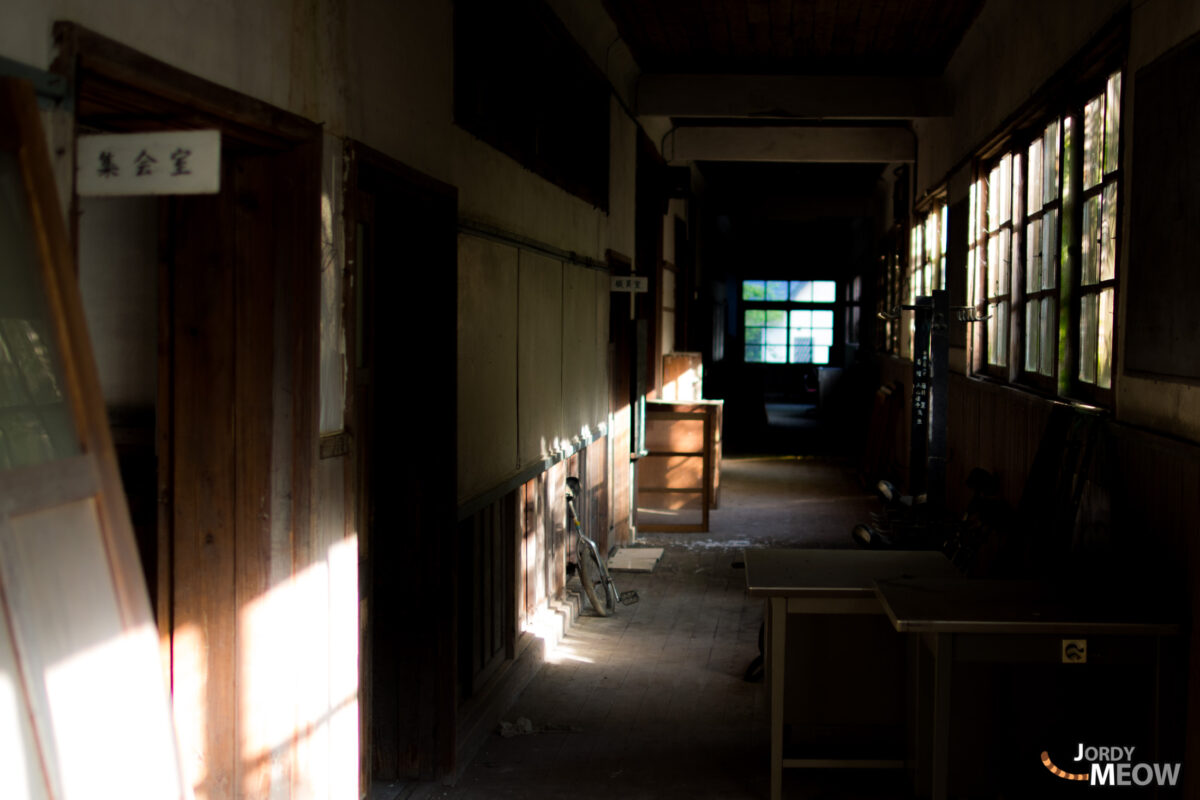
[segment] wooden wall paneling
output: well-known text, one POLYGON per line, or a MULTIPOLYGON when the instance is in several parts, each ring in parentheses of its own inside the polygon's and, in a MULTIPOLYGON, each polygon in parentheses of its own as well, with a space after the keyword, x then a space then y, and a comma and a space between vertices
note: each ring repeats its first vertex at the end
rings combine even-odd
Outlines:
POLYGON ((965 405, 965 382, 957 374, 950 374, 947 413, 947 455, 946 488, 947 506, 952 510, 965 507, 968 491, 964 485, 970 469, 966 466, 966 457, 969 451, 964 447, 966 430, 965 405))
POLYGON ((175 317, 172 286, 174 277, 171 237, 172 201, 164 198, 159 204, 157 314, 158 337, 156 373, 157 389, 155 413, 155 425, 157 513, 157 604, 155 609, 160 642, 160 650, 167 687, 172 686, 172 644, 174 605, 173 573, 174 561, 173 515, 174 425, 174 376, 173 372, 175 317))
POLYGON ((587 450, 589 480, 592 487, 593 506, 595 511, 594 535, 603 546, 606 552, 616 545, 610 534, 610 487, 608 477, 609 470, 608 459, 608 441, 606 437, 594 440, 587 450))
POLYGON ((565 585, 565 572, 567 539, 566 522, 565 489, 566 467, 565 462, 558 462, 547 471, 545 487, 548 519, 546 549, 546 575, 548 595, 553 598, 561 598, 565 585))
POLYGON ((282 781, 279 788, 290 786, 292 764, 288 758, 272 765, 269 756, 279 744, 279 722, 295 713, 290 703, 310 688, 302 685, 282 694, 289 702, 285 708, 276 689, 280 681, 296 680, 303 671, 281 669, 296 656, 288 652, 296 643, 288 641, 286 621, 266 599, 274 586, 291 578, 292 552, 286 533, 290 527, 291 509, 278 509, 273 502, 272 457, 290 478, 290 436, 276 443, 273 413, 276 388, 291 394, 291 377, 286 352, 277 374, 275 359, 276 326, 274 241, 263 233, 275 230, 276 223, 269 158, 239 158, 234 164, 234 271, 232 300, 235 343, 231 358, 234 375, 233 422, 234 426, 235 488, 233 528, 235 576, 234 609, 238 626, 236 684, 238 691, 236 792, 254 796, 271 796, 274 772, 282 781), (273 513, 285 513, 283 542, 273 540, 273 513), (280 452, 273 453, 273 445, 281 445, 280 452))
POLYGON ((174 347, 174 402, 171 415, 174 437, 172 473, 174 581, 173 688, 185 774, 192 785, 212 799, 232 797, 236 791, 236 745, 233 725, 214 724, 220 720, 237 720, 235 569, 235 487, 236 475, 234 415, 235 383, 231 368, 235 355, 234 267, 232 250, 225 245, 232 240, 234 175, 232 162, 223 165, 222 195, 172 199, 174 347))
MULTIPOLYGON (((306 140, 271 158, 267 179, 274 195, 270 241, 262 242, 273 262, 275 368, 272 372, 272 438, 270 462, 262 467, 270 470, 270 578, 273 594, 289 581, 297 601, 283 614, 295 632, 311 624, 317 632, 298 636, 274 654, 263 654, 259 673, 265 682, 286 671, 290 653, 313 666, 300 672, 301 682, 290 709, 281 699, 281 714, 293 713, 292 795, 337 793, 354 783, 354 764, 343 751, 340 761, 330 751, 333 703, 352 702, 359 685, 347 675, 347 656, 332 643, 333 631, 356 630, 358 615, 350 602, 337 604, 332 589, 356 578, 341 575, 350 568, 335 556, 334 543, 340 541, 344 526, 333 522, 325 529, 317 525, 320 392, 319 353, 320 305, 320 178, 322 135, 315 127, 306 140), (344 684, 336 700, 331 669, 341 663, 344 684)), ((340 512, 341 497, 320 498, 340 512)), ((247 260, 246 269, 262 269, 258 260, 247 260)), ((281 745, 277 732, 269 743, 273 749, 281 745)), ((258 760, 268 751, 251 755, 258 760)))

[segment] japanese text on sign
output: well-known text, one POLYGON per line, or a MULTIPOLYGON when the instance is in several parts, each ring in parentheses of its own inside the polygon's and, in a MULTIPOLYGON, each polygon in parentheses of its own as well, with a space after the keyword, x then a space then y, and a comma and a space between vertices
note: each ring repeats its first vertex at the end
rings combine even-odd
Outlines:
POLYGON ((642 293, 648 291, 648 277, 642 276, 623 276, 617 277, 615 276, 611 278, 611 291, 618 292, 631 292, 642 293))
POLYGON ((220 131, 205 130, 80 136, 77 147, 77 190, 80 195, 90 196, 177 194, 212 194, 220 191, 220 131))

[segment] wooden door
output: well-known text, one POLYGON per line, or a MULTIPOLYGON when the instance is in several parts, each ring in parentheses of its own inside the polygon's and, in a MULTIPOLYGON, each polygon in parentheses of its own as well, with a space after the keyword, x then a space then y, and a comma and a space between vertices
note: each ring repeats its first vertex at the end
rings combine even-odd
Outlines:
POLYGON ((65 232, 32 89, 27 83, 0 79, 0 248, 0 544, 0 764, 0 798, 177 798, 185 795, 151 613, 116 465, 65 232))
POLYGON ((366 608, 362 650, 364 780, 433 779, 454 769, 456 739, 457 623, 456 411, 457 351, 457 190, 414 171, 356 142, 348 149, 347 218, 348 249, 355 259, 353 346, 355 361, 354 403, 362 590, 366 608))

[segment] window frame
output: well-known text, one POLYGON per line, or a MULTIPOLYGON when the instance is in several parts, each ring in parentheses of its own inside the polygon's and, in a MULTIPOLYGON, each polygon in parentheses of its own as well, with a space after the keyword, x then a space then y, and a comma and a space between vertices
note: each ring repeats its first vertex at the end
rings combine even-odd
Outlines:
MULTIPOLYGON (((761 365, 775 367, 819 368, 840 364, 843 359, 844 342, 840 341, 838 332, 844 323, 843 315, 839 313, 843 304, 840 298, 845 284, 835 278, 750 278, 738 280, 740 308, 738 318, 742 343, 741 352, 742 363, 748 365, 761 365), (833 315, 830 326, 831 338, 828 346, 828 357, 825 362, 807 361, 793 361, 792 314, 798 311, 828 311, 833 315), (746 358, 746 348, 752 346, 748 339, 747 328, 782 328, 785 332, 785 361, 754 361, 746 358), (833 299, 817 301, 791 300, 790 284, 803 281, 833 283, 833 299), (755 282, 783 282, 789 285, 788 298, 781 300, 764 298, 760 300, 745 298, 745 284, 755 282), (747 324, 747 312, 759 310, 766 312, 782 311, 784 315, 784 326, 752 326, 747 324)), ((764 348, 769 345, 765 341, 761 344, 764 348)), ((825 346, 813 344, 809 347, 825 346)))
POLYGON ((1049 393, 1056 393, 1059 369, 1062 269, 1062 240, 1065 157, 1063 145, 1066 112, 1044 116, 1019 139, 1015 149, 1023 151, 1025 174, 1018 271, 1013 283, 1014 311, 1012 319, 1016 332, 1016 344, 1014 370, 1020 382, 1049 393), (1054 188, 1052 196, 1046 193, 1046 147, 1054 126, 1054 188), (1031 304, 1038 303, 1037 322, 1039 326, 1035 364, 1031 368, 1029 353, 1031 304), (1034 173, 1031 152, 1035 146, 1039 148, 1039 176, 1037 184, 1041 198, 1032 210, 1030 202, 1034 173), (1037 246, 1037 289, 1030 287, 1032 250, 1035 238, 1037 246), (1043 276, 1047 257, 1052 255, 1053 281, 1048 287, 1043 276), (1054 341, 1048 351, 1040 334, 1047 329, 1053 332, 1054 341), (1049 326, 1043 325, 1047 309, 1053 313, 1053 320, 1049 326), (1052 235, 1052 245, 1047 242, 1047 235, 1052 235))
MULTIPOLYGON (((1078 204, 1071 211, 1079 234, 1071 242, 1077 253, 1076 259, 1077 268, 1072 276, 1071 334, 1073 358, 1065 381, 1060 377, 1060 388, 1065 383, 1070 397, 1095 405, 1111 407, 1114 403, 1118 371, 1117 367, 1118 319, 1122 212, 1125 192, 1122 147, 1125 137, 1121 129, 1125 119, 1125 64, 1104 71, 1102 76, 1086 83, 1071 111, 1079 132, 1072 144, 1075 151, 1072 156, 1080 165, 1077 176, 1072 177, 1072 192, 1077 189, 1078 204), (1087 168, 1084 158, 1086 135, 1086 108, 1096 99, 1104 101, 1105 113, 1108 107, 1107 88, 1113 76, 1119 76, 1118 116, 1116 126, 1115 168, 1108 170, 1107 113, 1102 114, 1100 125, 1105 137, 1101 146, 1099 179, 1094 185, 1085 187, 1083 182, 1087 168), (1103 387, 1099 381, 1099 364, 1090 382, 1080 375, 1085 355, 1082 327, 1083 306, 1088 296, 1095 296, 1098 302, 1106 290, 1110 295, 1109 320, 1109 385, 1103 387), (1097 224, 1098 243, 1103 242, 1104 228, 1108 224, 1111 230, 1110 277, 1104 279, 1104 249, 1102 245, 1097 256, 1096 268, 1098 280, 1085 284, 1085 259, 1083 244, 1087 232, 1084 222, 1087 204, 1094 199, 1099 199, 1101 217, 1097 224), (1110 187, 1116 192, 1111 221, 1105 219, 1104 209, 1108 205, 1107 192, 1110 187)), ((1102 310, 1098 307, 1096 337, 1100 337, 1099 323, 1102 310)), ((1099 355, 1099 341, 1094 352, 1099 355)))
MULTIPOLYGON (((1125 54, 1111 54, 1098 60, 1054 102, 1045 104, 1036 115, 1027 114, 1021 128, 998 137, 978 156, 968 204, 968 303, 991 318, 976 325, 971 337, 971 374, 991 377, 1059 397, 1112 408, 1119 376, 1117 346, 1119 335, 1117 313, 1120 291, 1122 242, 1121 231, 1125 198, 1123 153, 1128 96, 1125 54), (1044 157, 1047 127, 1057 121, 1057 197, 1044 201, 1029 213, 1030 152, 1040 138, 1044 157), (1053 308, 1055 341, 1049 349, 1049 372, 1031 368, 1027 361, 1030 302, 1048 300, 1053 308), (1106 113, 1113 98, 1108 85, 1117 76, 1117 117, 1110 128, 1107 113, 1101 114, 1098 128, 1101 133, 1099 181, 1083 189, 1086 109, 1100 99, 1106 113), (1038 222, 1044 242, 1047 217, 1058 216, 1050 227, 1056 238, 1050 251, 1056 254, 1054 286, 1029 289, 1031 263, 1029 245, 1038 222), (988 348, 997 331, 997 307, 1006 299, 1000 284, 991 281, 1006 226, 1010 229, 1005 365, 994 363, 988 348), (1008 182, 1012 206, 1007 220, 999 213, 995 225, 988 217, 991 172, 1007 157, 1020 158, 1020 167, 1013 166, 1008 182), (1095 256, 1097 281, 1084 283, 1084 205, 1098 200, 1099 255, 1095 256), (1079 372, 1084 357, 1099 353, 1101 336, 1108 340, 1109 386, 1083 380, 1079 372), (1085 348, 1081 324, 1083 305, 1090 296, 1096 298, 1095 347, 1085 348), (1107 332, 1101 329, 1104 295, 1108 295, 1107 332), (1000 238, 994 250, 987 246, 993 235, 1000 238), (1109 213, 1107 205, 1109 193, 1116 194, 1109 213), (1111 149, 1107 143, 1110 134, 1117 138, 1111 149), (1109 268, 1101 273, 1100 259, 1109 268), (1107 159, 1116 161, 1109 169, 1107 159)), ((1044 367, 1045 347, 1039 340, 1039 367, 1044 367)))
MULTIPOLYGON (((909 258, 905 281, 905 304, 914 305, 918 296, 930 296, 932 290, 946 290, 949 209, 947 189, 943 186, 933 191, 918 210, 916 219, 909 231, 909 258)), ((906 357, 913 361, 915 336, 915 312, 903 311, 902 318, 907 320, 908 339, 906 357)))

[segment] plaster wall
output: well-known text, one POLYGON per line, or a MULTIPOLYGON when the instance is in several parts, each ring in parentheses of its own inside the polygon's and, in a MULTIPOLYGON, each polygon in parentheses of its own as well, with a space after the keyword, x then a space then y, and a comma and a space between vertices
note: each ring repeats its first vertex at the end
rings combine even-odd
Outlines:
MULTIPOLYGON (((183 70, 326 125, 326 149, 335 152, 346 137, 359 141, 458 189, 460 218, 602 262, 608 249, 633 256, 636 127, 617 95, 631 93, 636 67, 599 4, 551 3, 592 60, 619 88, 610 100, 610 199, 607 213, 555 186, 453 124, 453 3, 449 0, 415 3, 382 0, 280 0, 153 3, 146 0, 116 0, 103 4, 77 0, 11 0, 0 36, 0 55, 44 69, 53 61, 52 25, 57 20, 70 20, 183 70)), ((535 331, 557 330, 563 351, 586 355, 565 365, 579 372, 564 390, 550 373, 564 366, 560 357, 546 373, 518 372, 516 348, 517 269, 497 243, 469 242, 460 251, 460 335, 460 388, 460 491, 500 481, 541 454, 541 438, 574 437, 586 426, 595 431, 607 412, 606 356, 608 286, 590 273, 572 283, 575 265, 559 263, 561 285, 572 289, 557 301, 521 295, 521 325, 535 331), (517 409, 517 396, 529 406, 517 409)), ((336 384, 337 335, 328 330, 325 344, 326 384, 336 384)), ((339 429, 337 413, 323 415, 323 427, 339 429)))
MULTIPOLYGON (((1144 0, 1133 4, 1132 27, 1128 68, 1123 86, 1126 96, 1123 122, 1125 139, 1123 144, 1125 177, 1125 186, 1131 186, 1137 167, 1131 156, 1136 135, 1134 110, 1137 96, 1137 72, 1177 45, 1200 32, 1200 4, 1186 0, 1144 0)), ((1117 385, 1117 411, 1119 419, 1195 441, 1200 441, 1200 387, 1187 383, 1122 372, 1117 385)), ((1120 268, 1122 288, 1118 301, 1118 365, 1123 364, 1125 333, 1138 322, 1126 316, 1126 293, 1124 289, 1130 271, 1138 268, 1129 259, 1130 248, 1125 245, 1122 249, 1120 268)), ((1127 204, 1123 214, 1122 242, 1129 242, 1131 212, 1127 204)))
POLYGON ((109 409, 153 409, 157 400, 158 318, 158 200, 151 197, 83 198, 80 203, 79 228, 79 284, 105 403, 109 409))
POLYGON ((953 117, 918 119, 914 124, 918 139, 918 160, 914 186, 918 198, 941 183, 954 166, 981 145, 1101 28, 1124 4, 1126 0, 1045 0, 1034 5, 1022 0, 988 0, 961 42, 944 71, 954 99, 953 117))

